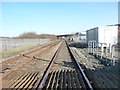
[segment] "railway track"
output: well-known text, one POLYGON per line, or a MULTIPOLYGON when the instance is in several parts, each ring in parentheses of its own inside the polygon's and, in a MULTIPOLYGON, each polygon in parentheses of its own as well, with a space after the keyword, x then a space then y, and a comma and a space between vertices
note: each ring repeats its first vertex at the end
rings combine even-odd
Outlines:
MULTIPOLYGON (((40 78, 42 74, 41 68, 44 71, 45 68, 48 63, 50 62, 52 55, 50 55, 48 54, 52 52, 50 51, 54 51, 53 54, 58 47, 61 42, 59 41, 60 42, 55 42, 50 44, 50 45, 45 46, 45 47, 38 50, 36 50, 40 53, 34 54, 23 54, 25 55, 21 57, 25 58, 23 59, 26 60, 26 58, 28 62, 23 64, 22 62, 21 67, 19 63, 16 67, 13 68, 9 71, 3 74, 0 78, 1 80, 2 78, 2 87, 4 88, 19 88, 19 85, 16 87, 17 82, 19 83, 20 80, 20 83, 22 79, 20 78, 24 77, 22 78, 28 79, 32 79, 31 78, 27 78, 25 75, 25 78, 24 76, 27 72, 28 76, 34 75, 33 74, 37 73, 37 76, 35 76, 32 82, 35 82, 35 81, 38 77, 40 78), (46 54, 47 52, 49 57, 46 58, 48 58, 47 60, 44 58, 40 56, 43 56, 44 54, 48 55, 46 54), (45 62, 46 64, 46 65, 44 64, 45 62), (33 55, 35 56, 32 56, 33 55)), ((29 88, 31 88, 33 83, 30 84, 29 86, 28 84, 29 88)), ((30 81, 28 80, 30 82, 32 81, 30 80, 30 81)), ((25 84, 25 83, 26 82, 22 83, 25 84)), ((23 87, 25 86, 23 85, 22 85, 23 87)), ((19 60, 21 59, 20 57, 19 60)), ((25 61, 23 61, 25 62, 27 61, 25 61)))
MULTIPOLYGON (((43 56, 48 54, 49 57, 49 50, 52 55, 51 59, 47 60, 44 58, 45 59, 40 59, 40 58, 36 56, 32 57, 31 61, 23 66, 23 67, 18 69, 18 70, 11 73, 2 78, 3 80, 4 87, 3 88, 16 90, 17 89, 33 89, 37 90, 41 89, 45 90, 46 89, 73 89, 77 88, 78 89, 93 90, 92 86, 90 82, 83 71, 81 67, 75 59, 71 51, 67 45, 64 41, 60 42, 59 41, 59 45, 58 43, 55 49, 55 46, 46 50, 42 50, 46 52, 43 53, 45 54, 41 53, 42 55, 43 56), (66 62, 61 61, 58 59, 60 56, 65 57, 62 51, 62 49, 65 50, 69 56, 70 58, 68 61, 71 61, 70 64, 71 65, 63 65, 58 63, 58 62, 62 62, 65 64, 67 61, 66 62), (56 69, 59 67, 55 64, 58 64, 62 66, 60 69, 56 69), (43 63, 37 61, 40 61, 45 62, 45 66, 43 63), (51 50, 53 51, 54 49, 54 52, 51 52, 51 50), (31 68, 34 67, 34 69, 31 68), (29 69, 29 70, 26 69, 30 68, 29 69), (14 77, 14 78, 11 77, 15 76, 14 77), (64 49, 63 48, 64 46, 64 49)), ((31 57, 26 55, 26 58, 30 59, 31 57)))
MULTIPOLYGON (((3 63, 0 63, 2 66, 2 71, 1 69, 2 72, 0 73, 6 74, 4 73, 9 73, 16 70, 20 67, 21 67, 25 64, 26 64, 31 61, 30 58, 33 59, 31 58, 35 58, 36 55, 37 57, 37 53, 40 54, 44 52, 48 49, 54 46, 60 42, 55 42, 57 43, 51 43, 47 45, 40 47, 37 48, 30 51, 28 51, 24 53, 22 53, 16 56, 15 57, 2 62, 3 63)), ((6 76, 7 75, 4 75, 0 77, 6 76)))
POLYGON ((120 71, 119 66, 120 62, 116 62, 116 65, 105 65, 105 64, 100 62, 100 60, 96 59, 94 56, 87 53, 87 50, 80 49, 80 53, 78 48, 76 51, 76 49, 72 49, 74 53, 75 56, 76 54, 76 59, 77 57, 79 63, 81 64, 83 69, 85 70, 83 71, 87 74, 86 75, 92 83, 92 85, 94 89, 98 89, 99 88, 100 90, 107 89, 114 89, 119 90, 120 82, 119 80, 120 76, 120 71), (83 59, 84 58, 86 59, 83 59))
POLYGON ((61 45, 56 52, 51 61, 47 67, 44 73, 42 78, 37 80, 33 87, 33 89, 39 90, 40 89, 44 90, 49 89, 56 89, 54 90, 61 89, 73 89, 77 88, 78 89, 93 90, 92 86, 91 86, 90 82, 83 71, 81 67, 75 59, 70 50, 68 46, 67 47, 68 50, 72 61, 73 64, 74 62, 74 68, 72 69, 66 69, 58 70, 54 70, 55 67, 53 68, 55 60, 56 60, 58 56, 61 49, 61 46, 63 45, 61 45))
POLYGON ((33 53, 40 50, 40 49, 44 49, 44 48, 52 46, 56 43, 59 43, 57 42, 51 42, 51 43, 43 45, 40 46, 29 51, 24 52, 16 55, 8 58, 0 63, 2 65, 7 64, 13 62, 15 62, 16 59, 21 58, 21 54, 25 54, 29 55, 32 54, 33 56, 33 53))

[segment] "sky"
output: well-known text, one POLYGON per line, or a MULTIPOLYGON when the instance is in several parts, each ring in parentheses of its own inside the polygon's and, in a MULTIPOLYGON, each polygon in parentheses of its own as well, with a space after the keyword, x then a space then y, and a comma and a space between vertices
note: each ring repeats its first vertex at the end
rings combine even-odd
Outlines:
POLYGON ((0 36, 11 36, 9 37, 17 36, 22 33, 25 32, 35 32, 39 34, 54 34, 58 35, 63 34, 68 34, 72 33, 85 31, 92 28, 99 26, 103 26, 107 25, 116 24, 118 23, 118 3, 116 2, 1 2, 0 5, 2 8, 0 12, 2 16, 1 21, 0 36))

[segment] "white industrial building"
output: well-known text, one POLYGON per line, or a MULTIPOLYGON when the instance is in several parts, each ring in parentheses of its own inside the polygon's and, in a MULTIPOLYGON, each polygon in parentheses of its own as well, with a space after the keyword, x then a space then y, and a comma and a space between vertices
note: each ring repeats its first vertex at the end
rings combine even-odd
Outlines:
POLYGON ((108 26, 104 26, 93 28, 89 30, 86 31, 86 42, 88 43, 90 41, 94 41, 98 43, 106 43, 109 48, 110 43, 112 45, 116 45, 117 44, 118 36, 118 26, 116 25, 110 25, 108 26))
POLYGON ((85 43, 86 41, 86 32, 79 32, 75 34, 70 38, 73 38, 73 42, 74 41, 82 43, 85 43))

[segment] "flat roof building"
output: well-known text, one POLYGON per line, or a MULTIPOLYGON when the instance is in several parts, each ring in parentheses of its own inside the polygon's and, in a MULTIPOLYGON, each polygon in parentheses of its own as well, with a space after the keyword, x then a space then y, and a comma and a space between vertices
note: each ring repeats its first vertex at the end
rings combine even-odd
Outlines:
POLYGON ((97 42, 98 43, 106 43, 108 47, 110 45, 108 44, 115 45, 118 43, 118 25, 117 24, 115 25, 110 25, 98 27, 96 27, 86 31, 86 40, 87 44, 88 42, 93 40, 97 42))

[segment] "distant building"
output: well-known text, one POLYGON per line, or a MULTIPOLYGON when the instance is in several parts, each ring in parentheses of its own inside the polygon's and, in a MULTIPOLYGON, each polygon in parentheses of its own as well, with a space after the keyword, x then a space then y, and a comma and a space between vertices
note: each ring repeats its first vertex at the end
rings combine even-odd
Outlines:
POLYGON ((58 39, 63 39, 68 41, 79 42, 84 42, 85 44, 86 40, 86 32, 78 32, 74 34, 70 34, 60 35, 57 36, 58 39))
POLYGON ((59 39, 71 41, 72 39, 73 34, 66 34, 64 35, 57 35, 58 40, 59 39))
POLYGON ((80 36, 80 41, 86 42, 86 32, 81 32, 79 36, 80 36))
POLYGON ((73 40, 73 41, 78 42, 84 42, 85 44, 86 40, 86 32, 79 32, 77 33, 72 36, 73 40))

